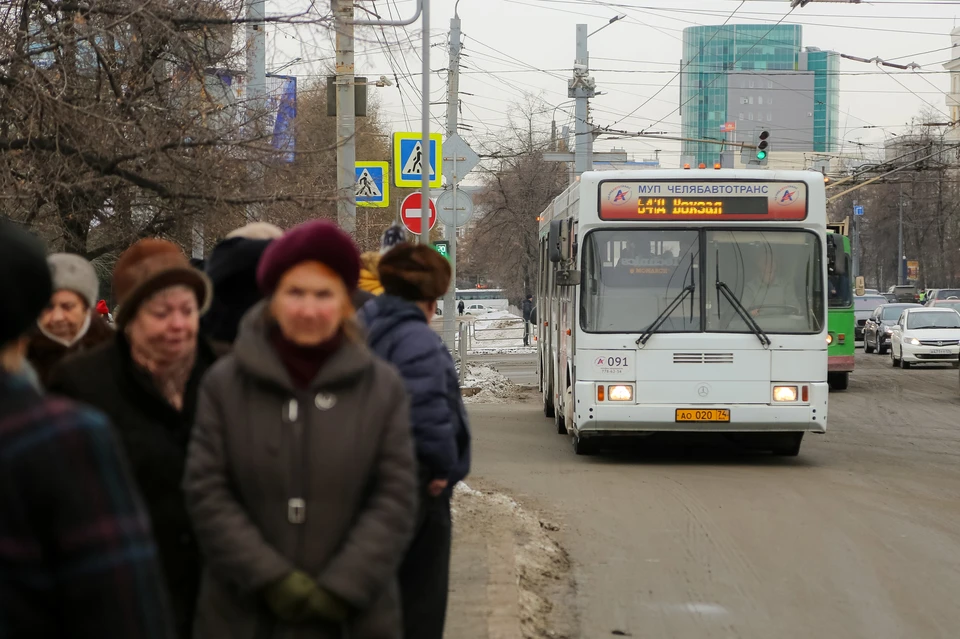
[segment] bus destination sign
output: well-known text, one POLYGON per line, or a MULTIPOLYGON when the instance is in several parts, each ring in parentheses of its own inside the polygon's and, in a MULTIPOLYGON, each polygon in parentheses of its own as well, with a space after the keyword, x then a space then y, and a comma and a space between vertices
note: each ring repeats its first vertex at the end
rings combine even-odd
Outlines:
POLYGON ((807 188, 803 182, 694 182, 606 182, 601 184, 599 211, 602 220, 631 221, 669 220, 674 221, 726 221, 803 220, 807 215, 807 188))

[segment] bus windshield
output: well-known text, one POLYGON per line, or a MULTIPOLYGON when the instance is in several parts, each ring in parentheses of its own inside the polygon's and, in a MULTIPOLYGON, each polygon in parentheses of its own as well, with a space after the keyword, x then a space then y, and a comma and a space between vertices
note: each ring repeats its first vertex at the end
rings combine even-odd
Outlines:
POLYGON ((647 230, 594 231, 587 236, 583 252, 583 286, 581 312, 581 325, 587 332, 639 332, 649 327, 689 285, 693 276, 697 289, 666 318, 658 332, 688 332, 700 330, 700 287, 697 281, 699 268, 699 233, 695 231, 647 230))
POLYGON ((740 315, 734 305, 719 293, 717 282, 724 282, 764 332, 772 333, 805 334, 821 332, 824 322, 821 246, 815 234, 801 231, 632 230, 593 231, 585 239, 582 270, 581 325, 588 332, 640 332, 647 328, 691 285, 695 288, 665 319, 656 332, 753 332, 752 328, 740 315), (707 252, 701 256, 701 240, 707 252))

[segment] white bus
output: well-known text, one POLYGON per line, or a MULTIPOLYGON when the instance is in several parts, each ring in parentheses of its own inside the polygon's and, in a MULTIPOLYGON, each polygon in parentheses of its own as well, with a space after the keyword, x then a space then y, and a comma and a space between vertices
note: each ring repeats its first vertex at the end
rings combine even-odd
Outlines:
POLYGON ((541 216, 539 280, 539 375, 545 415, 554 418, 559 433, 570 433, 576 454, 589 454, 616 437, 647 435, 657 432, 725 432, 755 447, 783 455, 797 455, 805 432, 825 433, 828 422, 826 275, 846 262, 832 260, 837 248, 827 244, 825 186, 819 172, 688 170, 589 172, 557 198, 541 216))

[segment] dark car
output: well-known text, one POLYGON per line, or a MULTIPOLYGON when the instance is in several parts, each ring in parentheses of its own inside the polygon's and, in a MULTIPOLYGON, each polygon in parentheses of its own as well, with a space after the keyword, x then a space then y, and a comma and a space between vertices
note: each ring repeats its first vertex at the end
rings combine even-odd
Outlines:
POLYGON ((887 292, 887 295, 893 295, 898 303, 914 303, 919 302, 919 293, 914 285, 896 285, 890 287, 887 292))
POLYGON ((865 353, 874 353, 885 354, 889 348, 890 327, 896 324, 904 309, 914 307, 920 307, 920 304, 912 303, 898 303, 896 304, 885 304, 876 308, 866 322, 863 328, 864 349, 865 353))
POLYGON ((887 303, 887 299, 881 295, 866 295, 862 296, 855 296, 854 301, 855 327, 855 340, 862 340, 864 335, 863 330, 867 319, 871 317, 876 308, 887 303))

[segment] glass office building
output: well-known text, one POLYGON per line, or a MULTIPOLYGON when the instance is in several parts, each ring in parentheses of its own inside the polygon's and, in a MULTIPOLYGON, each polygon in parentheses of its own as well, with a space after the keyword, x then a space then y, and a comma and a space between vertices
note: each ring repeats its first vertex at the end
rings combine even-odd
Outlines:
MULTIPOLYGON (((839 57, 835 52, 803 51, 801 25, 735 25, 690 27, 683 31, 683 58, 681 78, 681 112, 683 137, 732 141, 745 140, 744 130, 753 126, 754 118, 770 123, 763 126, 771 131, 771 147, 776 150, 776 130, 789 131, 782 139, 790 139, 793 150, 828 151, 835 149, 838 130, 838 83, 839 57), (730 89, 741 89, 729 84, 730 74, 752 74, 769 86, 767 96, 774 96, 780 108, 789 100, 795 108, 798 100, 809 101, 809 109, 792 109, 789 121, 783 121, 786 113, 782 108, 750 109, 730 104, 730 89), (788 76, 795 72, 814 73, 813 93, 797 91, 788 76), (724 130, 726 123, 735 123, 740 134, 733 136, 724 130)), ((682 156, 693 164, 706 163, 709 167, 720 161, 721 147, 718 143, 684 142, 682 156)), ((764 100, 758 91, 757 100, 764 100)))

